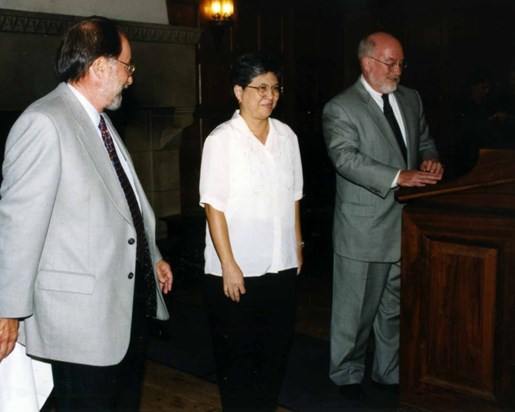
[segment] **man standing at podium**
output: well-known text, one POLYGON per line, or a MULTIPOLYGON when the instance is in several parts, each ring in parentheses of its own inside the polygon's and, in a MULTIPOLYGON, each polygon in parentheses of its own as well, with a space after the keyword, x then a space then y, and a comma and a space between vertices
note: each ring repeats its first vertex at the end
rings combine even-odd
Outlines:
POLYGON ((362 74, 355 84, 335 97, 325 105, 323 112, 324 137, 328 152, 337 174, 333 235, 334 258, 330 377, 339 387, 341 395, 349 399, 360 399, 366 396, 362 386, 368 342, 372 329, 375 340, 375 349, 372 371, 372 382, 380 388, 396 390, 398 386, 399 317, 400 305, 401 205, 395 201, 394 193, 398 186, 419 187, 436 183, 442 178, 443 168, 433 141, 429 135, 420 97, 417 91, 398 85, 405 65, 402 44, 390 34, 378 32, 365 37, 359 44, 358 53, 362 74))

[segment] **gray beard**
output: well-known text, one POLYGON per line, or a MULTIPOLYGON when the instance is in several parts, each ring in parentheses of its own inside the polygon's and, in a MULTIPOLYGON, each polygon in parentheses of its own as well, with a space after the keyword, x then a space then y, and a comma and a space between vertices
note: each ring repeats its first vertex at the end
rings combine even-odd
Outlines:
POLYGON ((117 110, 121 107, 122 101, 122 95, 120 92, 106 107, 107 109, 113 111, 117 110))

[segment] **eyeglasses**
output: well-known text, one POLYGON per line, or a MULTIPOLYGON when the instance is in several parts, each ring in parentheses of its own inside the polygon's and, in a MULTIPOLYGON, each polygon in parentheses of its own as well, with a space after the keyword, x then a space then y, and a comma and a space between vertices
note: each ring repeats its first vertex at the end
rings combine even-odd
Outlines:
POLYGON ((283 92, 283 88, 282 87, 277 85, 273 86, 270 86, 266 84, 262 84, 258 86, 251 86, 249 85, 245 87, 256 89, 260 97, 266 97, 271 90, 273 96, 278 96, 283 92))
POLYGON ((397 68, 400 70, 405 70, 407 67, 407 63, 404 61, 395 62, 389 63, 384 62, 371 56, 369 56, 367 55, 366 57, 381 63, 387 66, 390 71, 392 71, 397 68))
POLYGON ((126 63, 117 59, 112 59, 119 63, 123 64, 124 65, 127 72, 129 76, 132 76, 134 72, 136 69, 135 65, 133 64, 126 63))

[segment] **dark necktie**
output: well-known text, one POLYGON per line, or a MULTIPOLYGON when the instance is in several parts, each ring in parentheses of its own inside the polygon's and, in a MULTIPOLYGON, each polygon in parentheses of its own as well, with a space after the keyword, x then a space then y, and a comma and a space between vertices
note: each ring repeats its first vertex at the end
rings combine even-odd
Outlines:
MULTIPOLYGON (((114 145, 113 140, 107 127, 104 118, 100 116, 99 128, 106 148, 113 165, 126 198, 131 213, 137 236, 137 247, 136 256, 140 269, 142 273, 137 275, 143 276, 142 277, 144 287, 145 305, 147 316, 155 316, 157 304, 156 291, 156 286, 147 238, 146 238, 143 219, 136 196, 128 178, 122 166, 114 145)), ((141 291, 135 291, 136 294, 141 291)))
POLYGON ((407 161, 407 152, 406 145, 404 140, 398 123, 396 119, 392 108, 389 101, 389 94, 382 94, 382 98, 384 103, 383 108, 384 114, 394 134, 403 156, 406 163, 407 161))

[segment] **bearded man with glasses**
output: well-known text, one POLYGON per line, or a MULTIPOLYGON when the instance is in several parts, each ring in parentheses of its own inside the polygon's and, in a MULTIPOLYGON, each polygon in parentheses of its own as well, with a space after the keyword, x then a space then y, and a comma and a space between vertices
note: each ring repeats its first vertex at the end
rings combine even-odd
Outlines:
POLYGON ((399 186, 423 186, 437 183, 442 178, 443 170, 435 145, 429 134, 420 97, 416 91, 399 85, 401 76, 406 66, 402 47, 399 41, 389 33, 377 32, 366 37, 359 43, 358 54, 362 74, 355 84, 342 92, 325 105, 323 112, 323 127, 326 146, 337 175, 333 231, 334 257, 330 377, 339 386, 340 392, 345 398, 358 399, 366 397, 362 384, 369 338, 373 330, 375 349, 372 372, 372 382, 384 389, 398 391, 399 313, 400 307, 401 205, 395 201, 394 193, 399 186))
POLYGON ((114 410, 137 411, 139 407, 146 354, 147 318, 168 319, 168 313, 162 294, 171 291, 172 275, 169 264, 163 260, 156 245, 154 214, 136 174, 130 156, 104 110, 116 110, 122 104, 122 91, 132 84, 134 67, 131 63, 131 47, 125 35, 108 19, 96 17, 78 22, 65 33, 57 54, 56 72, 61 82, 57 88, 28 107, 15 123, 8 136, 3 171, 4 177, 0 193, 0 362, 12 351, 16 339, 26 346, 27 354, 51 364, 54 381, 54 402, 57 410, 114 410))

